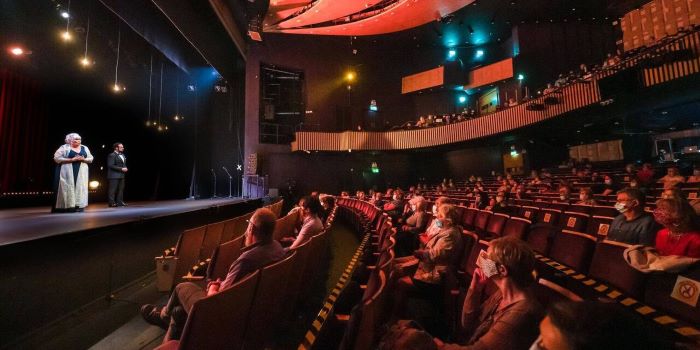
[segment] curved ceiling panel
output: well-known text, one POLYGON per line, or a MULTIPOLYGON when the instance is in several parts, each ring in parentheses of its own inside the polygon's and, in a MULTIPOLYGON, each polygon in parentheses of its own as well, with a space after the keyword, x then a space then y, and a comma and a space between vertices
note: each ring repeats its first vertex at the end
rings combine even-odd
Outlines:
POLYGON ((382 0, 318 0, 311 8, 297 16, 278 24, 276 29, 285 29, 306 26, 334 20, 357 13, 378 3, 382 0))
POLYGON ((403 0, 384 11, 364 19, 349 23, 311 28, 295 28, 283 29, 267 28, 265 32, 273 32, 295 34, 336 35, 373 35, 391 33, 416 27, 443 17, 471 4, 475 0, 403 0))
POLYGON ((265 27, 272 26, 299 11, 305 6, 311 3, 313 0, 272 0, 268 11, 263 23, 265 27))

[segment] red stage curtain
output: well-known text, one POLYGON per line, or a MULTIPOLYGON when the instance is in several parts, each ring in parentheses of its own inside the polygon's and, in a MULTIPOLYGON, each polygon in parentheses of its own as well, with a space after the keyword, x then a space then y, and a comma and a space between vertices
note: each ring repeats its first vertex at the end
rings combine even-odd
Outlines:
POLYGON ((42 96, 39 84, 33 79, 6 69, 0 69, 0 193, 9 192, 39 191, 50 189, 50 184, 46 180, 51 176, 47 172, 47 162, 51 159, 51 154, 47 154, 46 140, 47 136, 47 110, 45 100, 42 96))

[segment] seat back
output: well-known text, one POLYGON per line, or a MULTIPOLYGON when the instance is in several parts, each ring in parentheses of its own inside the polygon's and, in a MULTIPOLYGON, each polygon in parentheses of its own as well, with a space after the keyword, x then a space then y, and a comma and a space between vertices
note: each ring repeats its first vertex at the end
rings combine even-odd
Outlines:
POLYGON ((474 224, 475 218, 479 210, 475 208, 467 208, 464 212, 462 219, 462 225, 465 229, 472 230, 474 229, 474 224))
POLYGON ((523 205, 520 212, 519 216, 528 220, 532 221, 537 219, 540 208, 532 206, 527 206, 523 205))
POLYGON ((644 299, 647 304, 660 309, 672 315, 692 324, 700 324, 700 304, 697 303, 692 307, 692 299, 699 291, 692 282, 700 282, 700 265, 697 264, 678 274, 676 273, 657 272, 649 275, 646 285, 644 299), (677 296, 689 298, 688 304, 671 297, 675 289, 677 296))
POLYGON ((598 240, 602 240, 606 238, 611 224, 614 218, 613 217, 597 216, 592 216, 588 223, 587 233, 598 238, 598 240))
POLYGON ((623 251, 630 245, 618 242, 605 240, 597 243, 589 270, 590 277, 607 281, 625 293, 632 296, 637 297, 643 294, 643 288, 645 280, 645 275, 641 272, 636 270, 628 265, 623 256, 623 251))
POLYGON ((562 212, 560 210, 554 209, 544 208, 538 212, 536 222, 539 224, 545 224, 555 226, 558 222, 562 212))
POLYGON ((206 229, 199 255, 199 261, 204 260, 211 257, 214 250, 220 243, 220 242, 225 224, 225 222, 218 222, 206 226, 206 229))
POLYGON ((185 230, 181 236, 176 247, 176 251, 175 253, 177 260, 174 277, 174 284, 180 283, 182 277, 186 275, 197 261, 199 257, 200 247, 201 247, 206 230, 206 226, 202 226, 193 229, 185 230))
POLYGON ((559 228, 562 229, 581 232, 587 228, 587 223, 590 215, 574 212, 564 212, 560 218, 559 223, 559 228))
POLYGON ((237 237, 238 236, 235 232, 235 227, 236 225, 235 220, 239 219, 237 218, 232 218, 234 219, 229 219, 224 221, 224 227, 222 231, 222 235, 220 240, 220 244, 223 243, 227 242, 237 237))
POLYGON ((215 249, 211 257, 211 260, 207 272, 207 277, 212 280, 219 278, 223 280, 227 274, 230 266, 240 255, 245 241, 245 237, 244 235, 220 245, 215 249))
POLYGON ((573 204, 568 207, 567 211, 585 214, 589 214, 592 210, 592 206, 588 205, 573 204))
POLYGON ((532 285, 532 290, 535 297, 542 306, 546 309, 549 305, 557 302, 570 301, 582 301, 582 298, 571 291, 555 283, 540 277, 537 282, 532 285))
POLYGON ((500 237, 502 233, 504 227, 509 218, 509 216, 505 214, 499 213, 495 213, 490 217, 485 230, 487 235, 487 236, 495 238, 500 237))
POLYGON ((596 246, 596 238, 587 234, 571 230, 563 230, 559 233, 555 234, 549 252, 549 256, 556 261, 568 266, 581 273, 586 273, 596 246))
POLYGON ((599 216, 614 217, 618 215, 619 213, 614 207, 610 206, 593 206, 592 210, 591 211, 591 216, 599 216))
MULTIPOLYGON (((264 267, 260 271, 260 276, 257 289, 252 304, 250 314, 248 318, 243 349, 260 349, 264 347, 265 339, 269 339, 271 335, 270 331, 276 329, 277 323, 280 316, 281 303, 283 302, 284 295, 281 291, 287 290, 288 279, 290 270, 294 267, 295 260, 297 252, 292 250, 284 259, 264 267)), ((290 318, 293 315, 283 315, 290 318)))
POLYGON ((485 232, 489 219, 492 215, 493 213, 490 211, 484 210, 480 210, 477 214, 476 216, 474 225, 477 232, 485 232))
POLYGON ((519 239, 524 239, 526 235, 527 231, 532 223, 530 220, 525 219, 517 217, 510 217, 506 223, 502 231, 502 237, 511 236, 515 237, 519 239))
POLYGON ((299 211, 295 211, 283 217, 276 220, 275 229, 273 235, 273 240, 279 240, 285 237, 290 237, 294 235, 294 230, 296 225, 299 220, 299 211))
POLYGON ((459 262, 458 270, 466 271, 466 267, 470 260, 472 252, 475 246, 479 239, 477 234, 464 230, 462 232, 462 250, 459 262))
POLYGON ((554 231, 554 227, 550 225, 540 224, 536 224, 531 226, 530 230, 527 235, 527 239, 526 240, 532 249, 546 256, 548 253, 551 241, 551 237, 554 231))
POLYGON ((260 270, 250 274, 229 288, 216 294, 197 301, 190 312, 181 337, 178 349, 186 350, 203 349, 233 349, 240 348, 243 343, 247 318, 248 320, 252 303, 260 275, 260 270))
POLYGON ((309 262, 312 238, 311 240, 305 242, 295 248, 296 256, 294 266, 288 273, 288 281, 286 290, 281 291, 285 296, 285 301, 280 308, 281 310, 281 315, 290 315, 300 299, 302 284, 307 282, 302 280, 306 266, 309 262))
POLYGON ((383 271, 379 270, 377 274, 378 281, 376 291, 371 297, 363 301, 361 317, 361 321, 359 322, 357 336, 354 343, 353 349, 360 350, 373 349, 379 333, 379 329, 382 325, 383 316, 386 316, 385 309, 387 279, 383 271))

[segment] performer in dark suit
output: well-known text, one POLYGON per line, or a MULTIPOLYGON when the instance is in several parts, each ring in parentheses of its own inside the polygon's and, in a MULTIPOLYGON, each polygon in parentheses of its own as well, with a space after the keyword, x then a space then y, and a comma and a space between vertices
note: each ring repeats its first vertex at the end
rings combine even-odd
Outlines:
POLYGON ((108 197, 109 207, 126 206, 123 200, 123 194, 125 183, 125 175, 128 170, 125 163, 125 156, 123 155, 124 147, 122 143, 117 142, 113 144, 113 152, 108 155, 107 163, 108 171, 107 178, 109 182, 108 197))

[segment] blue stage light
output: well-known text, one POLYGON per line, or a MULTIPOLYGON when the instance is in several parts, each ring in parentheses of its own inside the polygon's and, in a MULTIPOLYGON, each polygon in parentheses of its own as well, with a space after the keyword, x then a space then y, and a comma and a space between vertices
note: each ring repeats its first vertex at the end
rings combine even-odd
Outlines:
POLYGON ((467 97, 465 96, 460 96, 458 99, 460 103, 465 103, 467 99, 467 97))
POLYGON ((477 50, 475 54, 476 58, 480 58, 484 56, 484 51, 482 50, 477 50))
POLYGON ((451 48, 448 52, 448 58, 454 58, 456 55, 456 50, 452 49, 451 48))

